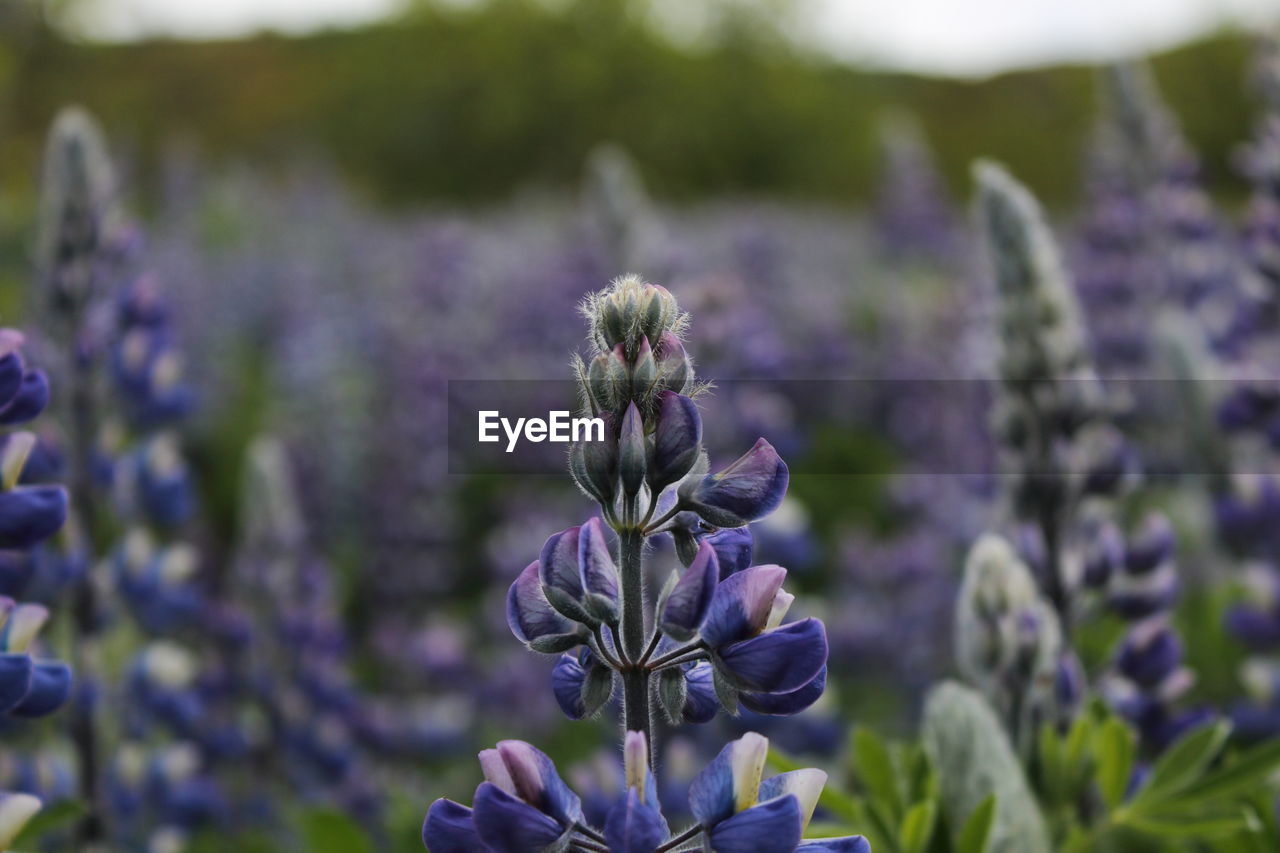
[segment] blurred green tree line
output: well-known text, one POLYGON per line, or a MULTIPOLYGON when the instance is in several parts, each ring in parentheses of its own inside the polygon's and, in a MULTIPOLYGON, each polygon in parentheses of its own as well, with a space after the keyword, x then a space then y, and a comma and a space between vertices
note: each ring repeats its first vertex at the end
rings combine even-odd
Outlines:
MULTIPOLYGON (((33 183, 41 138, 57 106, 75 100, 98 114, 143 176, 174 140, 194 141, 205 156, 285 162, 304 154, 332 160, 362 189, 383 202, 485 201, 525 188, 572 185, 588 150, 599 141, 618 141, 634 153, 656 194, 674 199, 738 192, 843 202, 865 200, 873 192, 877 158, 876 122, 887 108, 900 107, 918 114, 949 179, 960 187, 969 161, 978 154, 1000 158, 1052 203, 1066 203, 1075 196, 1083 143, 1095 116, 1093 73, 1084 67, 1058 67, 1012 73, 981 80, 956 80, 859 70, 762 35, 759 27, 723 27, 717 38, 695 47, 676 45, 652 26, 642 0, 574 0, 555 8, 532 0, 491 0, 463 6, 418 2, 397 19, 356 29, 295 37, 267 34, 231 41, 96 44, 70 38, 35 14, 25 0, 0 0, 0 182, 20 194, 33 183)), ((1155 58, 1157 74, 1219 191, 1232 191, 1231 150, 1248 130, 1252 106, 1246 83, 1250 38, 1223 34, 1155 58)))

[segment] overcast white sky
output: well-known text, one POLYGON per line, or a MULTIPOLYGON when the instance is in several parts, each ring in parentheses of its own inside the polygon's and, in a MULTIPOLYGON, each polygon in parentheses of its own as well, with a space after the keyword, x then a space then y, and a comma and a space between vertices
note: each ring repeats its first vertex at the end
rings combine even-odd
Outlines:
MULTIPOLYGON (((978 75, 1011 67, 1067 60, 1103 59, 1170 46, 1226 22, 1256 25, 1280 23, 1280 0, 802 0, 809 10, 802 24, 806 36, 814 43, 844 58, 897 68, 978 75)), ((90 31, 108 39, 162 33, 193 37, 221 37, 270 28, 293 32, 371 20, 399 7, 401 0, 93 0, 90 31)))

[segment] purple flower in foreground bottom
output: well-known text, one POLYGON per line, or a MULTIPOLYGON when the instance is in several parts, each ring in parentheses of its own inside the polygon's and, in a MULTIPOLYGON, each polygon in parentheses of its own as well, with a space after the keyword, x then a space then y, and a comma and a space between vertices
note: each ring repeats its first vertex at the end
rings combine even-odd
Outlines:
POLYGON ((798 853, 802 851, 829 851, 833 853, 869 853, 871 847, 863 836, 801 841, 801 837, 813 813, 827 777, 825 771, 809 768, 786 773, 762 781, 769 741, 759 734, 749 733, 740 739, 730 743, 692 783, 689 795, 691 810, 703 828, 704 843, 715 853, 798 853))
POLYGON ((624 749, 625 790, 605 817, 603 833, 585 825, 579 798, 564 785, 549 758, 525 742, 505 741, 479 755, 487 780, 476 791, 474 809, 442 798, 431 805, 421 833, 429 853, 546 853, 550 851, 602 850, 608 853, 652 853, 665 844, 684 850, 693 842, 710 853, 871 853, 864 836, 801 840, 827 777, 823 771, 805 768, 761 781, 769 742, 754 732, 729 744, 694 781, 689 792, 691 811, 700 823, 673 838, 659 807, 655 781, 647 763, 648 744, 642 732, 627 732, 624 749))
POLYGON ((473 810, 448 800, 439 800, 432 805, 423 826, 423 841, 432 853, 476 853, 487 850, 497 853, 539 853, 545 849, 563 849, 583 818, 580 800, 560 778, 550 758, 527 743, 512 740, 500 742, 496 748, 481 752, 480 761, 486 780, 476 789, 473 810))

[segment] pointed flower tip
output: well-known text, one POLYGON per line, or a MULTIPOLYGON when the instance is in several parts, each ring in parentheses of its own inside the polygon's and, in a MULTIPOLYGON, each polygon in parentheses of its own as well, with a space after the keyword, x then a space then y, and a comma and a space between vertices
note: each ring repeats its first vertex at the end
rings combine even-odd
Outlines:
POLYGON ((647 739, 643 732, 637 731, 627 731, 624 743, 624 765, 626 784, 627 789, 636 789, 643 803, 646 791, 649 769, 649 762, 647 739))

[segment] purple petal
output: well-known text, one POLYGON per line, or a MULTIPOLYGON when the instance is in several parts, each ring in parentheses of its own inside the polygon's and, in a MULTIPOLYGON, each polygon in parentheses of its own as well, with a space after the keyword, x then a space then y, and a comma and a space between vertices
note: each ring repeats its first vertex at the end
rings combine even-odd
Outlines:
POLYGON ((518 640, 527 644, 541 637, 571 634, 575 632, 575 626, 551 607, 544 596, 539 575, 539 563, 530 563, 510 587, 507 600, 507 618, 509 627, 518 640))
POLYGON ((668 597, 662 615, 662 631, 675 639, 688 642, 695 635, 706 617, 717 588, 720 571, 716 554, 712 546, 704 541, 700 546, 696 557, 685 570, 668 597))
POLYGON ((619 583, 618 572, 610 552, 609 545, 600 518, 592 518, 581 527, 578 538, 578 558, 582 586, 586 592, 596 595, 609 602, 617 602, 619 593, 618 587, 619 583))
POLYGON ((746 639, 757 634, 765 628, 776 597, 786 577, 786 569, 775 565, 763 565, 749 568, 725 579, 717 586, 700 632, 704 641, 713 648, 746 639))
POLYGON ((810 618, 789 624, 747 640, 729 645, 719 650, 719 661, 732 676, 732 681, 751 692, 782 693, 798 690, 813 680, 827 663, 828 647, 825 628, 820 620, 810 618))
POLYGON ((789 476, 787 467, 771 445, 763 439, 759 439, 753 448, 722 471, 705 477, 694 489, 689 501, 691 507, 709 524, 719 527, 739 527, 768 515, 778 507, 786 493, 789 476))
POLYGON ((1132 629, 1122 644, 1116 660, 1116 669, 1127 678, 1144 687, 1155 687, 1181 665, 1183 656, 1182 642, 1174 631, 1166 625, 1150 628, 1144 625, 1132 629))
POLYGON ((512 796, 491 783, 485 782, 478 787, 474 799, 474 824, 481 841, 494 853, 539 853, 557 842, 570 831, 536 808, 512 796))
POLYGON ((586 711, 582 695, 582 689, 586 679, 586 671, 579 662, 577 655, 565 653, 560 657, 552 672, 552 686, 555 697, 562 710, 570 719, 579 720, 585 716, 586 711))
POLYGON ((15 716, 29 718, 44 716, 57 710, 66 702, 70 693, 72 674, 70 668, 65 664, 57 662, 39 662, 35 666, 29 692, 11 712, 15 716))
MULTIPOLYGON (((692 815, 706 827, 712 827, 744 808, 754 804, 758 795, 760 781, 768 749, 768 740, 757 733, 750 732, 726 745, 716 757, 692 782, 689 789, 689 804, 692 815)), ((797 838, 799 830, 799 821, 797 812, 797 838)))
POLYGON ((702 438, 702 424, 696 404, 689 398, 671 391, 664 391, 658 397, 655 419, 654 442, 651 468, 648 474, 651 486, 656 492, 681 479, 690 471, 697 460, 702 438))
POLYGON ((486 849, 476 832, 472 810, 455 802, 445 799, 440 799, 431 804, 422 828, 422 840, 430 853, 478 853, 486 849))
POLYGON ((719 563, 722 580, 749 567, 753 556, 753 534, 748 526, 733 528, 722 528, 703 537, 703 541, 708 542, 715 549, 719 563))
POLYGON ((9 350, 0 357, 0 406, 7 405, 21 388, 23 378, 26 372, 21 354, 15 350, 9 350))
POLYGON ((562 592, 575 600, 581 600, 583 591, 578 563, 580 527, 571 527, 549 537, 544 544, 539 559, 539 575, 543 585, 562 592))
POLYGON ((1175 545, 1176 536, 1172 525, 1163 514, 1153 513, 1146 518, 1138 535, 1130 542, 1125 554, 1125 569, 1132 574, 1143 574, 1151 571, 1172 556, 1175 545))
POLYGON ((743 706, 756 713, 773 716, 790 716, 805 710, 814 704, 825 692, 828 669, 824 666, 815 678, 799 689, 784 693, 743 693, 740 698, 743 706))
POLYGON ((707 662, 701 661, 688 669, 685 674, 687 689, 686 699, 682 715, 684 722, 694 724, 704 724, 713 720, 721 707, 715 691, 713 667, 707 662))
POLYGON ((802 827, 802 818, 800 806, 795 795, 789 795, 767 801, 734 815, 715 825, 710 832, 711 846, 716 853, 794 853, 801 837, 802 827))
POLYGON ((523 800, 549 815, 562 825, 569 826, 582 820, 581 804, 579 798, 567 787, 558 774, 553 761, 544 753, 526 742, 517 740, 507 740, 497 743, 497 750, 508 770, 517 795, 523 800))
POLYGON ((606 840, 610 853, 652 853, 656 847, 668 838, 669 832, 667 823, 657 808, 651 803, 641 802, 640 791, 630 787, 627 792, 610 811, 606 819, 605 830, 606 840))
POLYGON ((0 493, 0 550, 26 550, 49 538, 59 530, 66 521, 68 500, 66 490, 57 486, 32 486, 16 488, 0 493))
POLYGON ((38 416, 49 403, 49 388, 47 379, 43 371, 35 370, 26 373, 23 377, 19 390, 0 410, 0 424, 12 425, 27 422, 38 416))
POLYGON ((32 683, 34 672, 34 663, 29 655, 22 653, 0 653, 0 714, 6 714, 19 704, 29 691, 32 683))

